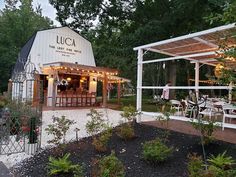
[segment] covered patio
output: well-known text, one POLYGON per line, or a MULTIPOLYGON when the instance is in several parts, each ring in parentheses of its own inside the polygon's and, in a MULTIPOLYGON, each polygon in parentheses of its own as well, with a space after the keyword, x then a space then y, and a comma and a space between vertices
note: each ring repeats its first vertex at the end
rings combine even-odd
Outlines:
MULTIPOLYGON (((164 89, 164 86, 155 86, 143 85, 143 65, 146 64, 154 63, 177 60, 187 60, 191 63, 195 65, 195 71, 194 86, 169 86, 168 89, 195 90, 197 99, 199 98, 199 90, 228 90, 228 97, 227 104, 232 104, 232 90, 234 86, 232 82, 224 86, 200 86, 198 82, 201 82, 199 77, 200 69, 201 65, 209 65, 217 68, 215 70, 223 68, 222 63, 219 59, 224 55, 221 47, 224 45, 228 47, 235 47, 236 43, 235 37, 236 31, 235 23, 227 25, 218 27, 178 37, 165 40, 144 45, 133 48, 138 52, 137 73, 137 90, 136 107, 139 112, 142 112, 143 115, 156 116, 162 113, 146 112, 142 111, 142 91, 145 89, 164 89), (153 52, 165 55, 166 57, 154 59, 144 59, 144 55, 149 52, 153 52)), ((222 105, 221 106, 223 120, 215 123, 220 126, 223 125, 223 127, 236 129, 236 125, 232 122, 226 123, 224 119, 225 114, 224 113, 222 105)), ((226 68, 230 68, 234 69, 236 65, 236 59, 231 57, 232 58, 226 58, 225 63, 226 68)), ((169 118, 183 121, 190 121, 192 120, 184 115, 174 115, 169 118)), ((138 121, 142 121, 142 116, 140 116, 138 121)), ((235 109, 233 106, 231 110, 235 109)))

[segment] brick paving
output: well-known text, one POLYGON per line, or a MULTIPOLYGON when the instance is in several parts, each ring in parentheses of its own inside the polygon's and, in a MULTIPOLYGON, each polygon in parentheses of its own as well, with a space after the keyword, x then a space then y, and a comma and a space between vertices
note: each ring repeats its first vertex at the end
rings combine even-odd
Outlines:
MULTIPOLYGON (((200 135, 199 131, 198 131, 192 127, 192 126, 189 122, 185 122, 176 120, 170 120, 168 127, 168 129, 178 132, 184 133, 187 134, 196 135, 200 135)), ((216 139, 231 143, 236 144, 236 131, 235 129, 231 129, 225 128, 224 132, 220 127, 216 129, 213 134, 215 139, 216 139)), ((143 124, 159 127, 157 128, 164 128, 162 124, 158 121, 149 121, 147 122, 143 122, 143 124)))

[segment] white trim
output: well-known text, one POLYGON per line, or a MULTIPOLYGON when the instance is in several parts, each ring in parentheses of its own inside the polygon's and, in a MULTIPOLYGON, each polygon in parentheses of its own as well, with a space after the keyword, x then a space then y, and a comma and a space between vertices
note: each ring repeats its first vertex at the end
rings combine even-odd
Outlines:
POLYGON ((210 29, 194 33, 178 37, 174 38, 161 41, 152 43, 145 45, 139 46, 132 49, 134 50, 143 49, 153 47, 160 45, 165 44, 172 42, 178 41, 186 39, 193 38, 199 36, 208 34, 216 32, 225 30, 230 29, 235 27, 235 23, 231 23, 233 24, 224 25, 224 26, 217 27, 210 29))
MULTIPOLYGON (((224 89, 228 90, 233 88, 229 86, 197 86, 199 87, 191 86, 170 86, 167 88, 172 89, 184 89, 186 90, 190 89, 194 89, 198 88, 200 90, 209 90, 213 89, 216 90, 220 89, 224 89)), ((163 89, 166 87, 164 86, 140 86, 142 87, 138 87, 136 88, 149 89, 163 89)))
POLYGON ((213 48, 218 48, 218 45, 215 44, 209 41, 207 41, 199 37, 194 37, 193 39, 198 41, 209 46, 213 48))
MULTIPOLYGON (((192 119, 187 117, 181 116, 170 116, 170 119, 175 120, 183 121, 187 122, 191 122, 192 121, 196 122, 199 120, 195 119, 192 119)), ((141 114, 144 115, 155 117, 160 116, 158 115, 163 115, 162 113, 158 112, 148 112, 142 111, 141 114)), ((227 128, 236 129, 236 124, 224 123, 224 128, 227 128)), ((215 122, 214 124, 217 126, 221 127, 223 123, 224 122, 215 122)), ((144 120, 147 121, 147 118, 144 120)), ((145 122, 143 121, 141 120, 141 122, 145 122)), ((149 120, 152 121, 154 120, 149 120)))
MULTIPOLYGON (((148 63, 152 63, 165 61, 174 60, 180 59, 184 59, 192 57, 196 57, 205 56, 217 54, 214 52, 203 52, 205 53, 200 53, 188 55, 178 56, 163 58, 150 60, 148 61, 142 61, 141 63, 143 64, 148 63)), ((192 60, 197 60, 193 58, 192 60)))

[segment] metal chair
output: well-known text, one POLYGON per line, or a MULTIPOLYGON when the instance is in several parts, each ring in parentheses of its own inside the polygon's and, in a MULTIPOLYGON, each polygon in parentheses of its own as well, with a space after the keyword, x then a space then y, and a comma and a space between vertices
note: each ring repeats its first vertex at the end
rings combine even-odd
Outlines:
POLYGON ((223 105, 223 117, 222 126, 222 130, 224 130, 224 125, 226 121, 226 118, 230 119, 230 123, 231 123, 231 119, 236 119, 236 114, 235 110, 236 112, 236 107, 232 105, 228 104, 227 105, 223 105))
POLYGON ((183 115, 183 107, 180 101, 176 100, 170 100, 171 105, 171 109, 173 109, 177 110, 179 116, 179 114, 181 110, 181 115, 183 115))

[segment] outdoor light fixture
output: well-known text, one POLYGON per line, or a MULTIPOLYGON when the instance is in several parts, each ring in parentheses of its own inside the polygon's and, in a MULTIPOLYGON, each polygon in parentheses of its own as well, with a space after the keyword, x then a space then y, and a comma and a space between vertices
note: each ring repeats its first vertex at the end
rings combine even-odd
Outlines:
POLYGON ((222 75, 222 71, 224 67, 220 62, 219 64, 217 64, 215 68, 214 73, 217 78, 220 78, 222 75))
POLYGON ((66 80, 69 82, 72 80, 69 76, 66 80))

